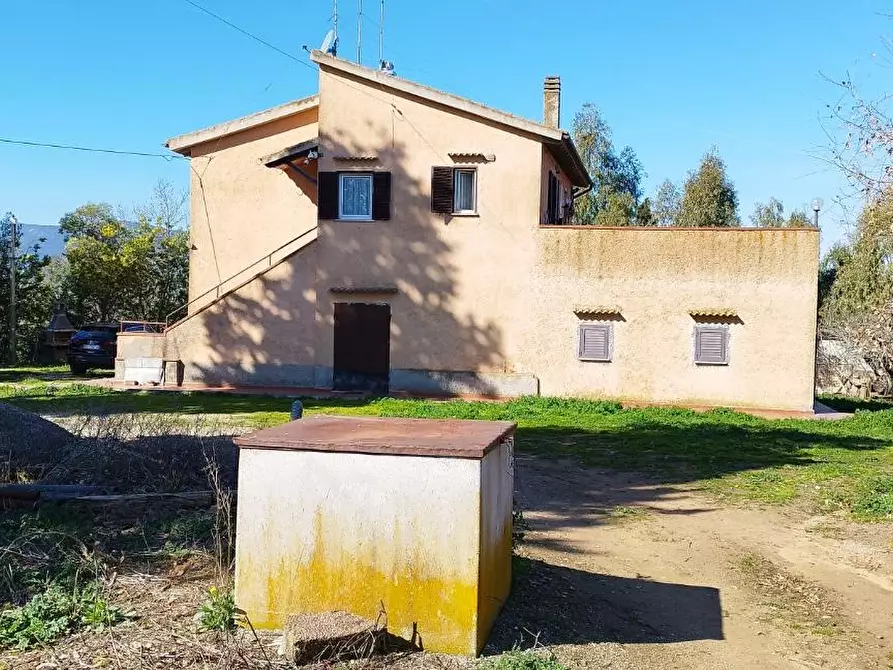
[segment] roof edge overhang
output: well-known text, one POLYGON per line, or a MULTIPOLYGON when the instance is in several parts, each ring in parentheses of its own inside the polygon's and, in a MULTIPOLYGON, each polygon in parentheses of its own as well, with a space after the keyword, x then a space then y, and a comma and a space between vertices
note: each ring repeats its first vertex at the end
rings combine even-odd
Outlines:
POLYGON ((539 123, 483 105, 472 100, 451 94, 405 79, 335 57, 315 49, 310 58, 324 70, 335 71, 352 78, 362 80, 374 88, 399 92, 445 108, 497 124, 512 132, 530 137, 541 142, 553 151, 557 162, 566 171, 574 186, 589 187, 592 183, 568 132, 539 123))
POLYGON ((319 95, 314 95, 293 101, 195 131, 171 138, 164 144, 167 148, 182 155, 190 155, 190 149, 196 145, 226 137, 312 109, 319 105, 319 95))

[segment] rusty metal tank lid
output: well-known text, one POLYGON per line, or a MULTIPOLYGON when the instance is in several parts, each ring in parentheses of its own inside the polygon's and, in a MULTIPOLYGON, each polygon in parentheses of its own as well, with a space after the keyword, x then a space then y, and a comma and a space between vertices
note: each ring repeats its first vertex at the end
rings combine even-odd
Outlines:
POLYGON ((234 438, 235 445, 245 449, 266 449, 333 452, 480 459, 514 432, 516 423, 491 421, 329 416, 315 416, 234 438))

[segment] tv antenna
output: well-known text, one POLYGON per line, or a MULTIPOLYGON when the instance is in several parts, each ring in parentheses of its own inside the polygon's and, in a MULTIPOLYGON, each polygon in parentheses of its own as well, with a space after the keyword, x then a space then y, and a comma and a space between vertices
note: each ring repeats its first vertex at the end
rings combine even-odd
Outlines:
POLYGON ((383 63, 383 50, 384 28, 384 20, 385 4, 385 0, 380 0, 380 9, 379 32, 379 64, 383 63))
POLYGON ((357 63, 361 65, 362 28, 363 12, 363 0, 358 0, 357 36, 357 63))
MULTIPOLYGON (((327 32, 319 48, 322 52, 337 58, 338 39, 337 32, 337 0, 333 0, 333 28, 327 32)), ((304 44, 303 49, 308 53, 312 53, 308 46, 304 44)))

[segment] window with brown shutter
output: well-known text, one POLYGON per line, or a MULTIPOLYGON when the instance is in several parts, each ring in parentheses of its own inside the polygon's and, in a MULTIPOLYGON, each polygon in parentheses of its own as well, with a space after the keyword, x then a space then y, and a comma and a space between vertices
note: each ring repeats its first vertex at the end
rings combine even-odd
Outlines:
POLYGON ((432 182, 431 186, 432 212, 465 216, 477 216, 477 168, 471 167, 449 167, 435 166, 432 170, 432 182))
POLYGON ((391 172, 374 172, 373 178, 372 219, 378 221, 383 221, 390 220, 391 200, 391 172))
POLYGON ((558 178, 551 170, 548 175, 547 206, 546 219, 546 223, 552 225, 561 223, 559 203, 560 189, 560 184, 558 178))
POLYGON ((317 177, 318 195, 318 218, 321 220, 333 220, 338 218, 338 172, 319 172, 317 177))
POLYGON ((374 221, 391 220, 391 172, 347 172, 319 172, 318 177, 318 219, 323 220, 374 221))
POLYGON ((453 212, 454 196, 454 171, 453 167, 435 166, 432 168, 431 191, 431 211, 437 213, 449 214, 453 212))
POLYGON ((612 360, 613 338, 613 326, 609 324, 583 323, 579 325, 578 358, 582 361, 609 362, 612 360))
POLYGON ((695 333, 694 362, 699 365, 729 365, 728 350, 729 331, 725 328, 716 326, 695 326, 695 333))

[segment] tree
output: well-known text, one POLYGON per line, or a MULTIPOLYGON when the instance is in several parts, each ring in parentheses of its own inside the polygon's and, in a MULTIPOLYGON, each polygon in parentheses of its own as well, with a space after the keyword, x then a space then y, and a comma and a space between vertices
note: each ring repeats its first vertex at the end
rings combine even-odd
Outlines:
POLYGON ((659 186, 655 195, 653 210, 653 217, 657 226, 671 226, 675 225, 679 214, 681 196, 678 188, 674 183, 667 179, 659 186))
POLYGON ((159 182, 149 202, 134 209, 138 222, 129 224, 106 203, 89 203, 65 215, 59 223, 67 240, 64 260, 53 264, 48 271, 48 277, 60 296, 66 296, 72 311, 80 321, 113 321, 127 318, 163 321, 168 313, 186 302, 188 273, 188 233, 179 227, 185 218, 185 195, 175 190, 166 182, 159 182))
POLYGON ((846 248, 834 248, 831 258, 826 257, 827 268, 834 271, 833 283, 828 297, 823 304, 821 317, 823 325, 843 334, 860 352, 873 368, 879 378, 885 380, 888 391, 893 389, 893 185, 871 197, 860 215, 855 235, 846 248))
POLYGON ((758 227, 770 228, 789 227, 808 227, 812 225, 809 220, 805 212, 801 210, 793 210, 788 217, 785 217, 784 206, 778 199, 771 197, 766 204, 760 203, 756 203, 754 211, 750 218, 753 226, 758 227))
MULTIPOLYGON (((47 326, 52 313, 52 293, 44 279, 43 271, 49 261, 47 256, 40 254, 40 243, 23 249, 17 236, 15 259, 16 295, 16 327, 17 361, 33 360, 40 334, 47 326)), ((10 239, 14 217, 9 213, 0 219, 0 312, 3 316, 3 321, 0 325, 0 357, 5 358, 9 347, 9 339, 10 335, 7 317, 10 307, 10 239)))
POLYGON ((88 203, 67 214, 62 217, 59 223, 60 230, 67 242, 73 238, 81 238, 88 237, 99 240, 109 237, 113 231, 118 229, 122 223, 119 217, 115 215, 112 206, 106 203, 88 203))
POLYGON ((819 280, 818 299, 820 314, 831 297, 832 291, 837 278, 843 266, 850 261, 852 253, 850 245, 844 242, 836 242, 828 251, 822 259, 819 270, 819 280))
POLYGON ((636 213, 641 199, 641 182, 644 176, 643 168, 635 153, 630 147, 625 147, 618 155, 613 146, 610 129, 596 106, 587 102, 574 118, 573 125, 574 142, 593 182, 593 190, 576 200, 574 217, 575 223, 584 224, 619 226, 634 225, 637 221, 636 213))
POLYGON ((635 225, 640 226, 653 226, 658 224, 652 211, 650 198, 646 197, 639 205, 636 210, 635 219, 635 225))
POLYGON ((738 198, 734 186, 727 176, 725 163, 715 150, 710 150, 702 159, 698 170, 690 173, 685 183, 676 221, 676 225, 684 227, 732 227, 741 225, 737 214, 738 198))
MULTIPOLYGON (((839 87, 840 95, 836 102, 828 105, 829 115, 825 120, 825 130, 831 142, 828 148, 831 163, 837 167, 857 190, 865 196, 874 197, 893 186, 893 164, 890 159, 893 154, 893 100, 888 92, 883 92, 874 98, 865 96, 849 74, 843 79, 834 83, 839 87)), ((887 41, 884 46, 889 56, 893 56, 893 43, 887 41)))

